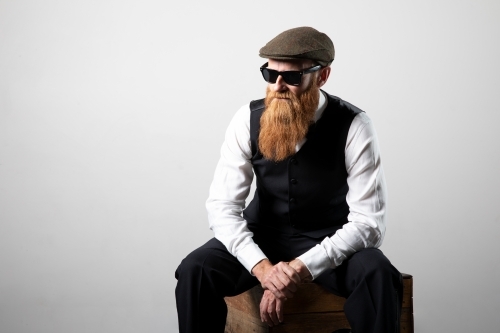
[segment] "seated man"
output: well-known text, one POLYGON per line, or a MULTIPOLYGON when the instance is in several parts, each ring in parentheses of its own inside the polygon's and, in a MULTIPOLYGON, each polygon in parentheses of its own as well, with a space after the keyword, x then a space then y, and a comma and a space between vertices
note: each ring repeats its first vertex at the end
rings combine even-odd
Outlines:
POLYGON ((375 131, 369 117, 361 110, 351 104, 319 89, 328 81, 334 56, 334 45, 327 35, 309 27, 301 27, 284 31, 261 48, 260 56, 268 60, 260 69, 268 84, 265 98, 243 106, 236 114, 228 127, 207 202, 209 222, 215 237, 186 257, 176 271, 176 297, 180 332, 224 332, 227 308, 223 297, 237 295, 260 283, 265 290, 260 306, 262 320, 270 326, 277 325, 284 320, 282 310, 284 302, 293 296, 298 284, 311 279, 333 293, 346 297, 345 313, 354 333, 398 333, 402 294, 401 275, 379 249, 385 233, 386 194, 385 183, 375 131), (249 193, 254 173, 256 177, 256 193, 246 209, 245 200, 249 193))

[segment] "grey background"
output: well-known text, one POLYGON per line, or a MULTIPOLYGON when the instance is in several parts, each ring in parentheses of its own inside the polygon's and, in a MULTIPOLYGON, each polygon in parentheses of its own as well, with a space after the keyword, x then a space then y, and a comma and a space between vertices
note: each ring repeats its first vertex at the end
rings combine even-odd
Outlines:
POLYGON ((0 332, 177 332, 174 271, 182 257, 211 237, 204 206, 226 127, 234 112, 246 102, 263 96, 265 85, 257 68, 265 61, 257 56, 259 48, 280 31, 305 24, 329 34, 338 52, 326 90, 366 110, 377 126, 389 192, 389 223, 383 250, 400 271, 414 274, 415 332, 500 332, 499 229, 500 148, 498 93, 500 82, 500 2, 496 1, 199 1, 11 1, 0 0, 0 332))

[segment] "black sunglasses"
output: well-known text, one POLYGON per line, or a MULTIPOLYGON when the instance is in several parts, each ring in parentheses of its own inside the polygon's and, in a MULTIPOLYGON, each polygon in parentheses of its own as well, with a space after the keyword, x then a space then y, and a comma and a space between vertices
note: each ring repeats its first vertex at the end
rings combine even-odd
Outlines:
POLYGON ((303 75, 315 72, 321 69, 322 67, 321 65, 317 65, 300 71, 282 71, 282 72, 270 69, 267 68, 268 64, 269 63, 265 63, 264 65, 259 68, 261 72, 265 81, 269 83, 275 83, 279 75, 281 75, 285 82, 290 85, 296 86, 300 85, 301 81, 303 75))

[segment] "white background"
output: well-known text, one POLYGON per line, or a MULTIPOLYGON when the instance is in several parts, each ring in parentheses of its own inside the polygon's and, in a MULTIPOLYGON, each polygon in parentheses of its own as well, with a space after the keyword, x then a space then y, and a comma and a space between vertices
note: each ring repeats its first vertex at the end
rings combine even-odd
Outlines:
POLYGON ((500 325, 500 244, 500 143, 498 94, 500 85, 500 2, 492 0, 470 1, 228 1, 54 1, 0 0, 0 333, 177 332, 174 271, 182 258, 211 237, 204 205, 227 124, 238 107, 264 95, 265 85, 258 68, 266 61, 258 57, 258 49, 283 30, 307 24, 331 36, 337 51, 331 77, 324 89, 364 109, 373 120, 379 136, 389 195, 389 223, 383 250, 399 270, 414 275, 415 332, 498 332, 500 325))

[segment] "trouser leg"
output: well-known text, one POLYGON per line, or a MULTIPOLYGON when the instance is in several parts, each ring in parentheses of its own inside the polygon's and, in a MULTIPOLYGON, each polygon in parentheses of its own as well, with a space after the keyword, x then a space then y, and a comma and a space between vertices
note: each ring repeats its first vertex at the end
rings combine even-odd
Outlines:
POLYGON ((178 280, 175 292, 180 333, 217 332, 223 333, 227 314, 227 307, 224 300, 224 296, 234 296, 249 289, 257 284, 258 280, 249 273, 239 262, 235 257, 230 254, 221 242, 214 238, 188 255, 181 263, 175 272, 175 276, 178 280))
POLYGON ((339 294, 347 298, 344 308, 345 313, 354 333, 398 333, 402 301, 402 280, 401 275, 379 249, 364 249, 354 254, 340 266, 321 275, 315 282, 321 284, 334 293, 339 294))

